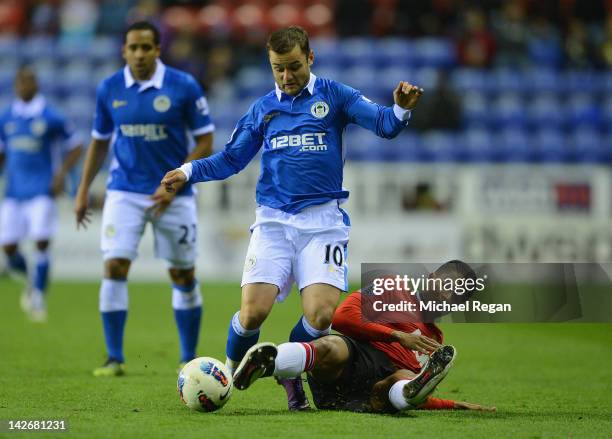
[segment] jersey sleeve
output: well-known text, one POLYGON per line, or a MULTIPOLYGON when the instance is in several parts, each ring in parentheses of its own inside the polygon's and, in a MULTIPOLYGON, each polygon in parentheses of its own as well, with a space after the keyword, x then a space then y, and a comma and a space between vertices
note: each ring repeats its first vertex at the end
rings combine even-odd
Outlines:
POLYGON ((385 138, 393 138, 397 136, 407 124, 407 120, 398 117, 393 107, 385 107, 377 104, 365 97, 358 91, 350 87, 343 84, 336 83, 340 101, 343 102, 343 108, 347 119, 350 123, 354 123, 376 134, 377 136, 385 138))
POLYGON ((190 180, 195 183, 216 180, 222 180, 241 171, 253 158, 257 153, 263 142, 263 135, 256 122, 256 116, 253 106, 238 122, 224 150, 214 154, 207 158, 192 161, 192 170, 190 180))
POLYGON ((187 96, 185 114, 188 127, 192 136, 197 136, 213 132, 215 128, 210 115, 208 102, 199 84, 190 76, 187 85, 187 96))
POLYGON ((114 130, 114 124, 108 108, 107 90, 106 81, 104 81, 98 87, 96 95, 96 105, 91 136, 97 140, 107 140, 111 138, 114 130))
POLYGON ((352 337, 358 340, 369 341, 391 341, 391 335, 394 330, 382 324, 363 321, 361 309, 361 293, 352 293, 347 297, 337 309, 334 314, 332 322, 332 328, 337 331, 347 336, 352 337))

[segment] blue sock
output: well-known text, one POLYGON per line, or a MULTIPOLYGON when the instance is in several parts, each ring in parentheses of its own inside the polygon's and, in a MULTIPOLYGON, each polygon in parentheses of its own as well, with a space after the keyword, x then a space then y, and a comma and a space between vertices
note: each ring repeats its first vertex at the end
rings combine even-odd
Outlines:
POLYGON ((125 324, 127 316, 127 311, 111 311, 109 312, 101 312, 107 350, 109 359, 124 363, 123 348, 123 337, 125 324))
POLYGON ((45 293, 47 285, 48 279, 49 267, 50 265, 48 252, 38 252, 36 256, 36 269, 34 275, 34 281, 33 283, 35 288, 42 293, 45 293))
POLYGON ((251 347, 256 344, 259 338, 260 331, 259 328, 250 330, 244 328, 239 321, 239 312, 236 312, 232 318, 229 326, 227 343, 226 346, 226 356, 233 361, 237 362, 241 361, 247 350, 251 347))
POLYGON ((126 280, 105 279, 102 280, 100 288, 100 301, 99 303, 104 332, 107 351, 109 359, 121 362, 124 362, 123 349, 123 338, 125 325, 127 317, 128 303, 128 290, 126 280))
POLYGON ((27 264, 25 259, 19 251, 16 251, 9 255, 8 256, 8 264, 10 269, 16 271, 25 275, 27 275, 27 264))
POLYGON ((289 341, 292 342, 309 342, 321 337, 330 333, 330 328, 323 330, 319 330, 311 326, 308 322, 304 316, 302 316, 291 331, 289 341))
POLYGON ((187 287, 177 285, 173 285, 173 303, 174 315, 179 334, 181 349, 181 362, 188 362, 196 357, 196 349, 199 335, 202 311, 201 298, 198 285, 196 283, 187 287))

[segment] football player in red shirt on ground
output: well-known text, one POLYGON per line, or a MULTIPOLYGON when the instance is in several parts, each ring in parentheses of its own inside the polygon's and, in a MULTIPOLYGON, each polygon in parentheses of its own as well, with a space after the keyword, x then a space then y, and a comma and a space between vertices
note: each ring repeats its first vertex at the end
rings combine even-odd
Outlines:
MULTIPOLYGON (((387 323, 369 322, 363 318, 361 291, 351 293, 335 312, 332 327, 342 334, 325 336, 309 343, 283 343, 277 347, 271 343, 260 343, 249 350, 234 375, 234 383, 239 390, 247 389, 258 378, 273 375, 278 378, 298 376, 303 372, 307 372, 315 404, 320 409, 366 412, 393 412, 406 409, 461 409, 487 411, 496 411, 495 407, 488 407, 466 402, 441 399, 429 396, 437 385, 447 374, 454 360, 456 353, 454 346, 443 345, 443 334, 435 324, 422 322, 423 318, 413 318, 387 323)), ((473 270, 466 264, 460 261, 451 261, 438 268, 429 278, 457 279, 476 278, 473 270)), ((422 289, 417 295, 406 294, 405 297, 422 301, 435 300, 454 300, 452 292, 431 290, 422 289)))

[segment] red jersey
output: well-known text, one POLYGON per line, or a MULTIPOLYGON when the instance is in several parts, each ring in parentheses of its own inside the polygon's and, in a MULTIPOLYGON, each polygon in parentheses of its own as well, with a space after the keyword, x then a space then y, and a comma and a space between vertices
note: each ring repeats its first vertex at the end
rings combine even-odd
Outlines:
POLYGON ((350 294, 338 308, 333 317, 332 328, 337 331, 356 340, 368 342, 374 347, 384 353, 398 369, 407 369, 416 373, 420 372, 421 368, 427 361, 428 355, 410 350, 393 341, 391 335, 395 330, 410 333, 423 335, 442 343, 443 339, 442 331, 433 323, 377 323, 365 322, 362 317, 361 302, 361 293, 357 291, 350 294))

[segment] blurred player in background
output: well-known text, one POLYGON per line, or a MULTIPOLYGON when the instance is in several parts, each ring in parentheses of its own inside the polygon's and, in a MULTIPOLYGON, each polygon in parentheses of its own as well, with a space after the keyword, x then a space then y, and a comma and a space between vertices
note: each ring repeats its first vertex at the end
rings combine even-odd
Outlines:
MULTIPOLYGON (((328 79, 318 78, 309 70, 315 59, 306 32, 297 26, 278 30, 269 37, 267 48, 276 88, 255 102, 238 123, 224 151, 207 159, 194 161, 168 173, 162 181, 172 193, 176 189, 173 185, 224 179, 242 170, 263 146, 261 173, 256 191, 257 209, 243 274, 241 308, 231 319, 226 350, 228 367, 234 370, 248 349, 257 342, 261 325, 270 312, 275 300, 284 300, 295 281, 301 294, 303 315, 290 333, 290 341, 307 342, 328 334, 330 330, 331 320, 341 292, 347 290, 347 271, 346 258, 350 224, 348 216, 339 206, 350 194, 342 186, 345 151, 342 144, 342 132, 348 124, 355 123, 385 138, 396 137, 407 124, 411 111, 416 105, 423 90, 401 81, 393 92, 395 104, 392 108, 379 106, 348 86, 328 79)), ((288 393, 290 409, 307 409, 309 404, 299 378, 281 381, 288 393)))
POLYGON ((210 117, 207 101, 198 83, 188 74, 166 66, 160 60, 160 33, 151 23, 139 22, 130 26, 125 35, 123 57, 128 65, 102 82, 98 89, 92 139, 85 162, 75 207, 77 226, 89 223, 88 201, 90 185, 104 162, 112 136, 114 154, 103 212, 101 241, 104 263, 104 276, 100 289, 100 308, 108 356, 104 366, 93 371, 95 376, 114 376, 124 374, 123 338, 128 306, 127 278, 131 263, 136 257, 140 239, 148 222, 153 226, 156 257, 166 259, 172 284, 172 302, 181 345, 181 364, 195 358, 202 310, 202 299, 194 268, 197 244, 196 201, 190 184, 181 184, 176 192, 168 193, 159 183, 166 170, 185 162, 208 156, 211 152, 214 127, 210 117), (195 145, 190 152, 190 136, 195 137, 195 145))
MULTIPOLYGON (((443 345, 443 333, 435 324, 419 321, 387 323, 369 322, 364 319, 361 292, 357 291, 349 295, 335 312, 332 327, 342 335, 329 335, 308 343, 284 343, 277 347, 271 343, 261 343, 252 347, 246 354, 234 376, 234 383, 238 389, 245 390, 258 378, 267 376, 284 377, 295 377, 306 371, 316 406, 320 409, 365 412, 391 412, 414 408, 433 409, 461 409, 495 411, 494 407, 486 407, 471 403, 434 398, 429 395, 448 373, 456 355, 455 347, 443 345)), ((431 276, 435 280, 476 278, 473 270, 466 264, 460 261, 451 261, 439 267, 431 276)), ((453 292, 437 291, 435 287, 421 290, 415 300, 428 301, 452 300, 453 292)))
POLYGON ((49 246, 57 225, 57 214, 54 199, 63 192, 66 174, 75 166, 82 152, 82 144, 71 123, 46 102, 45 97, 39 93, 36 75, 29 67, 21 67, 17 73, 14 84, 16 97, 11 106, 0 114, 0 166, 4 163, 6 179, 6 193, 0 209, 0 242, 7 257, 9 269, 24 276, 28 285, 22 296, 21 305, 33 321, 44 321, 46 317, 45 293, 47 289, 50 266, 50 255, 49 246), (29 236, 36 244, 34 269, 29 273, 26 261, 19 248, 19 243, 29 236), (55 147, 58 140, 63 145, 62 151, 55 147))

